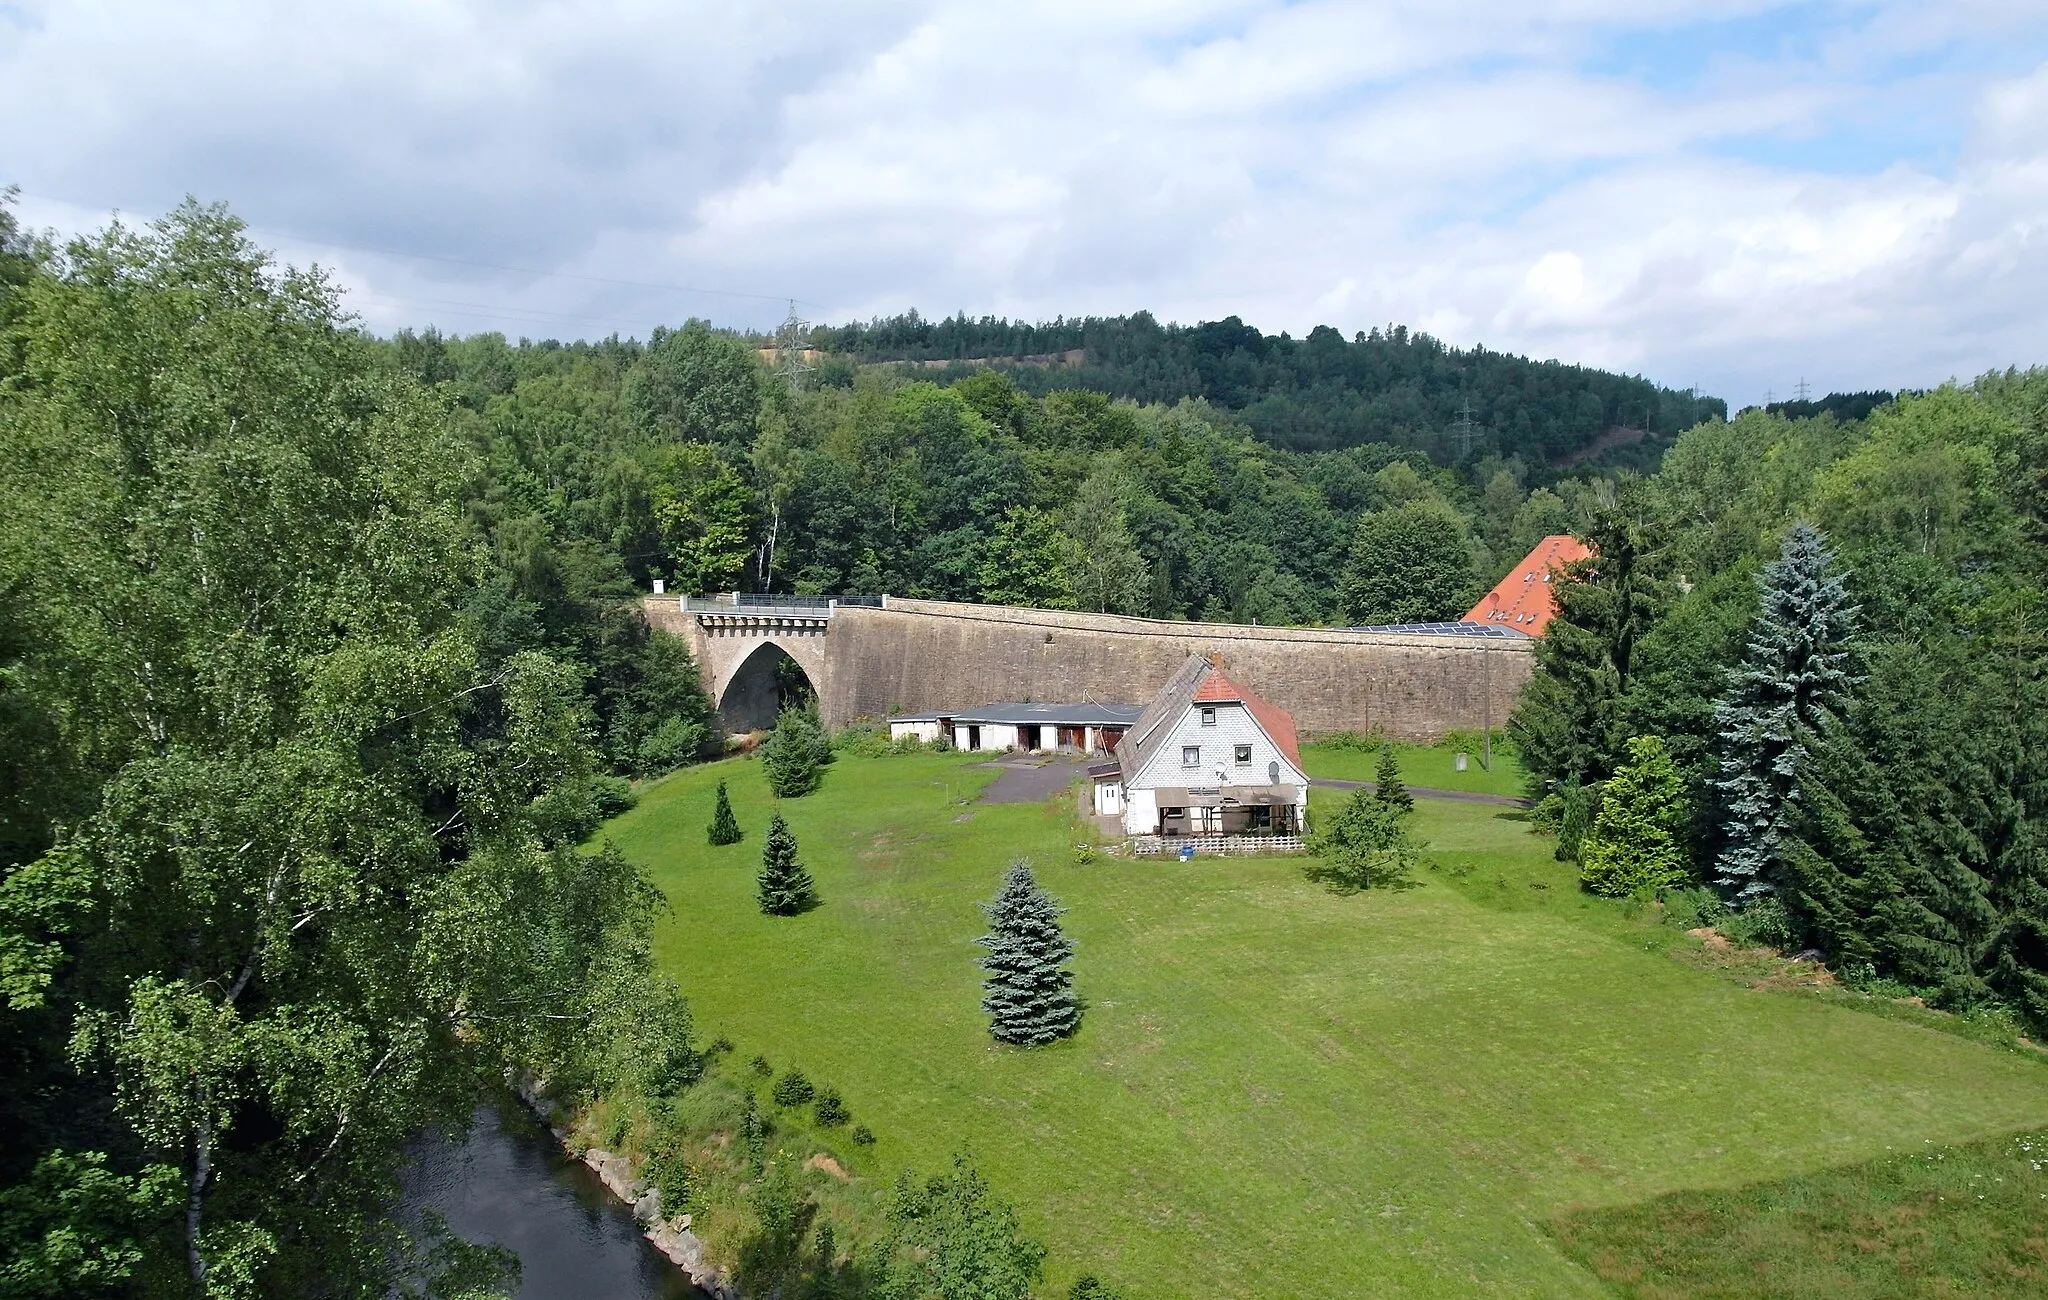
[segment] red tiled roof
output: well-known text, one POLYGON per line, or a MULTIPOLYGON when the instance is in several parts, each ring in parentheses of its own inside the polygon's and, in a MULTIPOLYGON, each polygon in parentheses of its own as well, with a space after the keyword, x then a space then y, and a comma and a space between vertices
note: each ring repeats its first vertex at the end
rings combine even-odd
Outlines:
POLYGON ((1569 563, 1587 558, 1593 553, 1586 545, 1570 535, 1555 535, 1544 538, 1524 559, 1465 615, 1465 621, 1509 626, 1532 635, 1541 636, 1556 611, 1551 586, 1553 571, 1569 563))
POLYGON ((1193 703, 1242 702, 1268 735, 1297 769, 1301 768, 1298 737, 1294 722, 1290 714, 1229 678, 1220 668, 1212 664, 1192 696, 1193 703))

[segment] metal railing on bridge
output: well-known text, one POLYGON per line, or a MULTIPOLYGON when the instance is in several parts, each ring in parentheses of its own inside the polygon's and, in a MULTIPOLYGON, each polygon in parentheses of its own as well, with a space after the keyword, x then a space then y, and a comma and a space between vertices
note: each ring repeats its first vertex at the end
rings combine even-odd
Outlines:
POLYGON ((728 593, 710 597, 684 595, 679 599, 684 612, 712 614, 778 616, 829 617, 837 608, 852 607, 881 608, 885 606, 885 597, 877 595, 802 595, 767 593, 728 593))

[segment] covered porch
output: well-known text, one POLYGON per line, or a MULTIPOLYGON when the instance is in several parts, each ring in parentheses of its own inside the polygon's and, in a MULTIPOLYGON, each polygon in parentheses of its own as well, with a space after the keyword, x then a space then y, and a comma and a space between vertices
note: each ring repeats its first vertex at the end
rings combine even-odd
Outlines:
POLYGON ((1158 814, 1153 833, 1165 840, 1244 837, 1262 839, 1298 837, 1304 831, 1303 790, 1293 785, 1275 784, 1267 785, 1225 785, 1214 787, 1159 787, 1154 793, 1158 814))

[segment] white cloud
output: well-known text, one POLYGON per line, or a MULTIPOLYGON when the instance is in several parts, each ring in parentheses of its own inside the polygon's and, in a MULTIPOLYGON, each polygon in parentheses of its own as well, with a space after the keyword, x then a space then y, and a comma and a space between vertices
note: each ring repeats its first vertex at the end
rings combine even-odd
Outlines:
POLYGON ((797 296, 824 320, 906 309, 1042 315, 1147 310, 1186 321, 1237 314, 1270 330, 1407 322, 1452 340, 1635 369, 1748 401, 1803 374, 1824 387, 1913 384, 2048 355, 2036 305, 2048 290, 2048 65, 2016 55, 2048 34, 2048 14, 1989 0, 1844 0, 1819 7, 1695 0, 1097 3, 995 6, 938 0, 823 7, 346 2, 293 10, 246 2, 187 7, 103 0, 0 9, 0 179, 21 183, 28 219, 88 225, 96 203, 158 212, 188 191, 230 201, 288 255, 337 266, 369 322, 559 335, 636 331, 690 314, 762 325, 776 304, 384 256, 338 244, 620 280, 797 296))

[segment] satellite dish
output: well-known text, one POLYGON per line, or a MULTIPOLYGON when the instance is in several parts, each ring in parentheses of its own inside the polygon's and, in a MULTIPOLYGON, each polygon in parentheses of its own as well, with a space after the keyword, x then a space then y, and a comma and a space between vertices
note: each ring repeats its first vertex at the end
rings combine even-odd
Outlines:
POLYGON ((1276 760, 1269 762, 1267 770, 1270 784, 1278 784, 1280 773, 1280 766, 1276 760))

